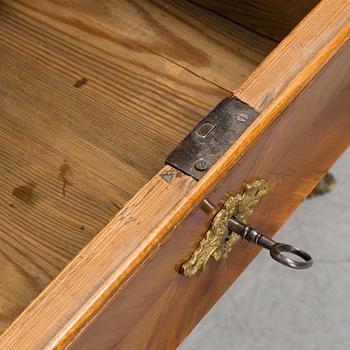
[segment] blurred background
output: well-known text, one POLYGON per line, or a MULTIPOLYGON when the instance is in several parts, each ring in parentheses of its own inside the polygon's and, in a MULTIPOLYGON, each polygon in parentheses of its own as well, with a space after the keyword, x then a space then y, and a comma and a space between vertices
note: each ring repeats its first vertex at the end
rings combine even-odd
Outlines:
POLYGON ((294 350, 298 348, 302 350, 344 350, 350 347, 350 150, 348 150, 331 170, 337 181, 336 187, 331 193, 306 200, 292 216, 275 236, 276 240, 298 246, 310 253, 314 259, 313 267, 304 271, 294 271, 274 262, 268 255, 268 251, 262 251, 235 283, 197 326, 179 348, 181 350, 229 350, 294 350))

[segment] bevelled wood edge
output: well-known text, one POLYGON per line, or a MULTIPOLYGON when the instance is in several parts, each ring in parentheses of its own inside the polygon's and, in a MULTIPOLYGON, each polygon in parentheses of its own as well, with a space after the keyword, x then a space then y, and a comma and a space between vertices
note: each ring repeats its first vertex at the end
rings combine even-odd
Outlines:
MULTIPOLYGON (((12 350, 49 349, 63 349, 111 296, 119 291, 142 264, 146 262, 147 258, 169 238, 176 227, 239 160, 252 144, 273 122, 307 84, 338 51, 348 39, 350 31, 350 23, 343 23, 332 40, 312 60, 308 61, 301 73, 288 83, 286 89, 268 104, 257 119, 242 136, 209 171, 197 185, 193 179, 176 171, 170 167, 165 167, 147 184, 137 194, 112 220, 78 255, 61 273, 15 321, 0 338, 0 348, 12 350)), ((245 102, 249 101, 249 93, 245 94, 241 85, 238 97, 245 102)))
POLYGON ((328 52, 331 48, 327 43, 333 42, 336 46, 338 43, 334 39, 338 32, 343 30, 348 24, 350 20, 350 0, 323 0, 297 26, 258 67, 255 71, 234 90, 234 95, 254 108, 258 111, 266 109, 279 95, 282 91, 286 89, 290 90, 289 85, 299 74, 303 75, 303 70, 309 69, 309 66, 322 64, 322 60, 327 59, 328 52))

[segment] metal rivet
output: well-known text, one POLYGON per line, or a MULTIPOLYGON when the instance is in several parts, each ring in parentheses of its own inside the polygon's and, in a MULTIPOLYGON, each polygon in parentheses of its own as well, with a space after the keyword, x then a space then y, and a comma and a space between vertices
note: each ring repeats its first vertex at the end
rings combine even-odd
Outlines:
POLYGON ((195 169, 197 169, 199 171, 205 171, 208 167, 209 165, 207 161, 203 159, 199 159, 201 160, 196 161, 194 165, 195 169))
POLYGON ((245 122, 248 121, 249 117, 248 115, 244 113, 239 113, 241 114, 238 114, 236 118, 237 120, 237 121, 241 122, 245 122))

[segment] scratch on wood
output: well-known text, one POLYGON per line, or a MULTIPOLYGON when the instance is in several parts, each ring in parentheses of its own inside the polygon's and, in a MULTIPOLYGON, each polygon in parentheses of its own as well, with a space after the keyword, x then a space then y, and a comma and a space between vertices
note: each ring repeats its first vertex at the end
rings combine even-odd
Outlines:
POLYGON ((62 194, 64 197, 66 194, 66 189, 68 185, 71 185, 70 181, 68 179, 72 172, 70 166, 69 166, 66 161, 60 168, 59 175, 59 179, 61 179, 63 183, 62 194))
POLYGON ((32 182, 25 185, 19 186, 14 188, 11 194, 23 202, 27 204, 28 204, 32 203, 35 197, 34 193, 34 189, 36 185, 36 183, 32 182))

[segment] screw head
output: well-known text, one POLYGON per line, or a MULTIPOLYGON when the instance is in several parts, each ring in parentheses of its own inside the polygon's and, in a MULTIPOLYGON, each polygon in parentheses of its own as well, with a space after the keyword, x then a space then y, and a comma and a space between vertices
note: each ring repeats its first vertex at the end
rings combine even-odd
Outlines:
POLYGON ((194 163, 194 167, 199 171, 204 171, 208 169, 209 165, 207 161, 203 159, 200 159, 194 163))
POLYGON ((246 122, 249 118, 247 114, 243 113, 239 113, 236 117, 237 121, 242 122, 246 122))

